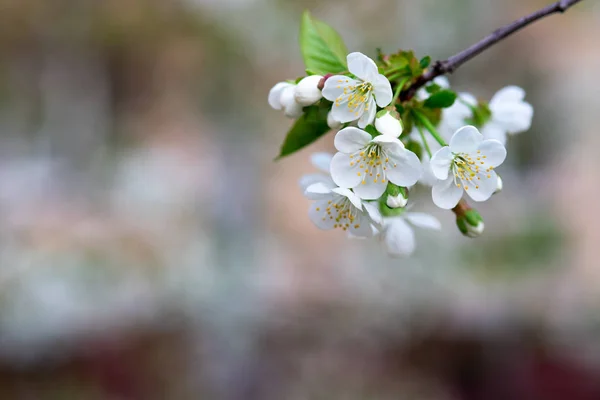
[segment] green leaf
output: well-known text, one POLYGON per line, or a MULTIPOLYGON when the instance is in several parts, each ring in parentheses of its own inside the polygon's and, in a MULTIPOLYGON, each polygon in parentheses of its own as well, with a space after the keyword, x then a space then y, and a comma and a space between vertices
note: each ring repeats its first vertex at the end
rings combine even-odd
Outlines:
POLYGON ((322 75, 329 73, 337 73, 347 70, 346 59, 348 51, 341 37, 332 27, 321 21, 313 18, 308 11, 305 11, 302 17, 300 32, 300 42, 301 52, 307 69, 322 75))
POLYGON ((431 83, 433 84, 429 84, 425 89, 429 94, 433 94, 442 90, 441 86, 435 83, 431 83))
POLYGON ((423 69, 427 68, 430 64, 431 62, 431 58, 430 56, 426 56, 420 60, 420 67, 423 69))
POLYGON ((364 130, 372 136, 373 138, 380 135, 380 134, 372 124, 365 126, 364 130))
POLYGON ((450 90, 441 90, 431 95, 425 102, 424 106, 428 108, 446 108, 452 106, 457 97, 456 93, 450 90))
POLYGON ((331 103, 325 102, 321 102, 321 104, 304 108, 304 114, 297 120, 288 133, 281 148, 280 153, 276 160, 291 154, 314 142, 324 134, 330 130, 327 121, 327 114, 331 103))

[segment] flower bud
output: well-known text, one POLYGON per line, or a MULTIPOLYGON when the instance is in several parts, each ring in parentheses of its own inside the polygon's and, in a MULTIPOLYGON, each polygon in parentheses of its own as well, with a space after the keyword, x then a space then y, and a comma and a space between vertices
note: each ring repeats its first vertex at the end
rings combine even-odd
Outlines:
POLYGON ((403 194, 398 194, 397 196, 393 196, 388 194, 387 197, 386 201, 386 205, 391 208, 401 208, 405 207, 408 201, 409 200, 402 195, 403 194))
POLYGON ((495 192, 494 190, 494 194, 499 193, 503 188, 503 182, 500 176, 498 174, 497 179, 497 186, 495 192))
POLYGON ((388 187, 387 185, 385 196, 386 194, 386 204, 388 207, 393 209, 405 207, 408 201, 408 191, 406 188, 395 185, 388 181, 388 187))
POLYGON ((280 82, 273 86, 273 87, 270 91, 268 97, 268 102, 271 107, 276 110, 281 110, 283 107, 281 100, 282 93, 284 89, 295 86, 291 83, 287 82, 280 82))
POLYGON ((313 104, 320 100, 322 97, 321 91, 318 87, 319 83, 323 77, 319 75, 312 75, 304 78, 297 84, 295 94, 295 99, 300 105, 304 106, 308 106, 313 104))
POLYGON ((477 211, 473 209, 468 209, 465 213, 461 215, 457 215, 456 223, 458 227, 462 234, 468 237, 474 238, 480 236, 484 231, 484 224, 483 219, 477 211))
POLYGON ((332 129, 337 129, 341 127, 342 125, 342 123, 334 119, 330 110, 327 116, 327 122, 328 126, 332 129))
POLYGON ((402 132, 403 128, 401 121, 393 116, 391 114, 388 110, 381 110, 377 115, 375 122, 375 126, 377 130, 382 134, 391 136, 396 138, 400 136, 402 132))
POLYGON ((300 104, 296 102, 295 97, 295 92, 296 86, 292 84, 291 86, 284 88, 281 94, 280 101, 282 106, 284 110, 285 115, 290 118, 296 118, 300 117, 303 113, 303 108, 300 104))

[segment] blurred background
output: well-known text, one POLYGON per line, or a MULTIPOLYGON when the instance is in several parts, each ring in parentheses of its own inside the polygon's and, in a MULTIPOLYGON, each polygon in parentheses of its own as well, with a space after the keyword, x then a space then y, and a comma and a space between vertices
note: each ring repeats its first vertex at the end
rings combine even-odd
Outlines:
POLYGON ((600 219, 596 209, 600 186, 597 73, 600 69, 600 3, 587 0, 561 16, 553 16, 504 41, 458 70, 450 79, 454 87, 488 100, 503 85, 522 85, 536 111, 532 130, 509 140, 509 158, 501 168, 505 190, 478 208, 486 220, 486 235, 476 240, 462 238, 454 224, 454 214, 433 208, 428 190, 416 190, 417 211, 431 212, 442 221, 443 232, 417 232, 417 253, 411 259, 390 259, 378 241, 349 241, 339 232, 319 232, 307 218, 307 204, 296 183, 301 174, 314 172, 308 158, 313 151, 332 151, 333 134, 291 157, 272 162, 292 121, 267 106, 267 93, 274 83, 304 74, 296 36, 302 10, 307 9, 339 30, 351 50, 374 56, 376 46, 389 53, 403 47, 440 60, 466 47, 495 28, 550 3, 542 0, 425 0, 419 1, 359 0, 0 0, 0 399, 84 399, 97 400, 212 399, 305 400, 414 399, 419 400, 600 399, 600 219))

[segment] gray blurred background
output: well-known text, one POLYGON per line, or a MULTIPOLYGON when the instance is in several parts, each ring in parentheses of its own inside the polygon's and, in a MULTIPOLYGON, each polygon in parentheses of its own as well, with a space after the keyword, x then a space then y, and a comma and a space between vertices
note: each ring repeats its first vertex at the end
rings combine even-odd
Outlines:
POLYGON ((305 8, 340 31, 350 49, 374 56, 376 46, 390 53, 402 47, 440 60, 466 47, 495 28, 549 3, 541 0, 424 0, 418 1, 294 0, 0 0, 0 399, 126 399, 305 400, 414 399, 419 400, 600 399, 600 220, 596 206, 600 189, 598 72, 600 68, 600 3, 587 0, 563 15, 550 17, 498 45, 458 70, 450 79, 453 87, 485 99, 509 83, 524 87, 535 112, 532 130, 510 139, 508 160, 501 168, 505 190, 478 208, 486 220, 486 235, 476 240, 463 238, 455 227, 453 214, 433 207, 428 190, 417 190, 415 210, 431 212, 442 221, 443 232, 417 232, 417 253, 410 259, 389 259, 380 243, 348 240, 338 232, 320 232, 311 223, 297 181, 302 174, 314 171, 308 160, 312 151, 333 151, 331 134, 293 156, 273 162, 291 121, 267 106, 267 93, 274 83, 304 74, 297 38, 300 15, 305 8))

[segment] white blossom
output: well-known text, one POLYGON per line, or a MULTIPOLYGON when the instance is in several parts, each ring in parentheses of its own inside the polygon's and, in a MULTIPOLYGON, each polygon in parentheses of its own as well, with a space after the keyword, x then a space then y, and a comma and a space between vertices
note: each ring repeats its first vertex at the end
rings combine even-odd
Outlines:
POLYGON ((505 144, 508 135, 520 133, 530 129, 533 116, 533 107, 528 103, 524 101, 525 96, 525 92, 522 88, 515 86, 508 86, 498 91, 492 98, 489 104, 489 108, 491 112, 491 117, 480 130, 485 139, 495 139, 505 144))
POLYGON ((319 228, 325 230, 336 229, 338 228, 349 233, 357 237, 371 237, 374 232, 372 228, 372 224, 379 224, 381 220, 381 216, 377 207, 372 204, 362 201, 352 190, 345 188, 333 187, 323 183, 316 183, 309 186, 305 192, 305 196, 314 201, 309 210, 309 217, 314 224, 319 228))
POLYGON ((384 107, 390 104, 393 96, 390 82, 386 77, 378 72, 378 68, 374 61, 363 54, 355 51, 347 56, 348 71, 359 79, 355 79, 341 75, 334 75, 326 80, 322 93, 325 98, 334 102, 332 110, 333 118, 342 123, 358 120, 358 126, 363 128, 372 123, 377 111, 377 106, 384 107))
POLYGON ((284 114, 290 118, 297 118, 301 116, 303 112, 302 105, 297 102, 295 98, 296 85, 288 82, 279 82, 269 91, 268 102, 271 107, 277 110, 284 109, 284 114))
POLYGON ((319 83, 323 77, 319 75, 312 75, 304 78, 298 82, 295 92, 295 98, 296 102, 303 106, 309 106, 315 103, 321 99, 322 95, 321 91, 318 87, 319 83))
POLYGON ((437 180, 432 189, 433 202, 440 208, 450 209, 456 206, 463 194, 463 190, 475 201, 479 202, 489 199, 496 189, 498 180, 494 168, 502 164, 506 156, 506 149, 499 141, 492 139, 485 140, 476 127, 466 126, 457 131, 450 140, 450 145, 442 148, 433 155, 430 165, 433 173, 437 180))
POLYGON ((412 254, 415 248, 415 238, 413 229, 411 225, 426 229, 441 230, 441 223, 434 217, 424 213, 405 212, 398 216, 394 217, 384 217, 380 234, 388 253, 393 256, 404 256, 412 254))
POLYGON ((401 121, 393 117, 389 111, 385 110, 378 113, 378 114, 375 120, 375 127, 379 133, 391 136, 396 138, 400 136, 403 130, 403 127, 401 121))
MULTIPOLYGON (((522 88, 515 86, 508 86, 498 91, 492 98, 488 106, 491 114, 489 118, 479 129, 485 139, 495 139, 506 145, 507 135, 517 134, 528 130, 531 126, 533 114, 533 107, 528 103, 524 101, 525 93, 522 88)), ((451 107, 443 109, 441 122, 438 129, 443 138, 447 140, 458 129, 466 124, 473 116, 473 109, 478 106, 478 100, 470 93, 459 93, 456 101, 451 107)))
POLYGON ((368 200, 378 199, 385 191, 389 181, 399 186, 407 187, 415 184, 421 175, 422 168, 418 157, 412 152, 406 149, 399 139, 388 135, 380 135, 373 138, 366 131, 353 127, 348 127, 339 131, 336 135, 334 141, 335 146, 338 151, 334 156, 331 162, 331 173, 333 181, 341 187, 352 188, 360 198, 368 200))

